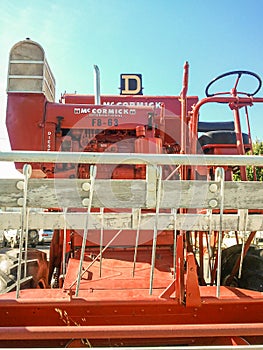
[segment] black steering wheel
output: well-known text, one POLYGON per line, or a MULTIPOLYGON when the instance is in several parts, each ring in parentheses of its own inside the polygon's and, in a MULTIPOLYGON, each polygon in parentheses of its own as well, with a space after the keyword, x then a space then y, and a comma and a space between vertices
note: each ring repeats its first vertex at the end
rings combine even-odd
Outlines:
POLYGON ((238 71, 233 71, 227 72, 221 75, 220 75, 211 81, 207 86, 205 90, 206 97, 210 97, 218 95, 232 94, 230 90, 230 92, 226 92, 210 93, 209 92, 210 87, 218 80, 230 75, 237 75, 237 76, 234 87, 231 91, 235 90, 236 95, 241 94, 248 96, 253 96, 260 90, 262 83, 262 81, 260 77, 255 73, 249 71, 237 70, 238 71), (252 76, 257 79, 258 83, 258 85, 255 91, 251 93, 237 91, 237 86, 242 75, 248 75, 252 76))

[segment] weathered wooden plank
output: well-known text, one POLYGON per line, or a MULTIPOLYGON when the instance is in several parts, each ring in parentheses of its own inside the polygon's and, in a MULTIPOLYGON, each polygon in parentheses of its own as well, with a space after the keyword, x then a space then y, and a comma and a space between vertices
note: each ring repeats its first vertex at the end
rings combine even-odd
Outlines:
POLYGON ((163 181, 162 185, 163 187, 162 197, 160 207, 163 208, 210 208, 209 202, 213 199, 217 199, 217 207, 219 207, 219 195, 218 191, 215 193, 210 192, 209 189, 210 183, 205 181, 163 181))
MULTIPOLYGON (((66 213, 66 221, 64 221, 64 217, 62 212, 32 212, 29 216, 29 229, 42 229, 40 228, 53 229, 64 229, 65 224, 67 229, 72 229, 79 230, 84 228, 86 216, 85 212, 66 213)), ((213 230, 219 231, 220 226, 220 221, 219 214, 214 214, 211 216, 204 214, 177 214, 176 225, 176 230, 197 231, 209 231, 209 226, 213 230)), ((123 213, 107 213, 103 214, 104 230, 122 229, 129 230, 137 230, 137 222, 134 218, 134 212, 125 212, 123 213)), ((15 229, 20 227, 21 223, 20 212, 0 212, 0 229, 15 229)), ((223 231, 236 231, 240 230, 239 219, 239 214, 225 214, 223 217, 223 231)), ((257 214, 248 215, 246 231, 263 231, 263 215, 257 214)), ((174 219, 172 213, 160 213, 158 221, 158 230, 174 230, 174 219)), ((153 230, 155 220, 154 213, 141 214, 141 230, 153 230)), ((88 229, 101 229, 101 213, 91 213, 88 223, 88 229)))
MULTIPOLYGON (((219 184, 215 182, 197 181, 163 181, 163 194, 161 204, 161 208, 214 208, 219 209, 220 207, 219 184)), ((254 182, 251 181, 247 182, 224 182, 224 209, 263 209, 263 182, 254 182)))
POLYGON ((225 182, 224 186, 225 188, 224 204, 224 208, 229 209, 233 208, 246 209, 263 209, 263 182, 255 182, 249 181, 247 182, 225 182))
MULTIPOLYGON (((35 208, 80 208, 85 207, 85 202, 82 201, 89 197, 89 191, 84 190, 89 184, 89 180, 71 179, 30 179, 28 183, 27 203, 28 207, 35 208)), ((95 184, 93 202, 92 207, 99 207, 122 208, 139 207, 145 207, 146 182, 142 180, 96 180, 95 184)), ((23 190, 17 188, 17 183, 21 184, 21 180, 5 179, 0 181, 0 207, 17 207, 22 206, 23 190)))
MULTIPOLYGON (((156 191, 155 176, 148 181, 144 180, 105 180, 99 179, 95 181, 94 192, 92 207, 97 208, 154 208, 156 205, 156 191)), ((30 179, 28 183, 27 203, 28 207, 35 208, 81 208, 85 207, 89 196, 89 180, 75 179, 30 179)), ((215 182, 199 181, 172 181, 162 181, 162 191, 160 208, 213 208, 218 209, 220 205, 219 185, 215 182)), ((224 209, 263 209, 263 182, 224 182, 224 209)), ((21 188, 21 181, 10 179, 6 179, 0 181, 0 207, 18 207, 22 205, 23 191, 21 188)))

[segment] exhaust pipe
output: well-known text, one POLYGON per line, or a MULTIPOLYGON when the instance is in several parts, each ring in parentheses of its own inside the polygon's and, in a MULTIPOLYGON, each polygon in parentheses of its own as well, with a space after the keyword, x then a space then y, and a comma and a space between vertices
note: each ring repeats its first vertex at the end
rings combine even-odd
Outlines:
POLYGON ((95 105, 99 105, 101 104, 100 95, 100 74, 99 67, 96 65, 94 65, 94 82, 95 98, 95 105))

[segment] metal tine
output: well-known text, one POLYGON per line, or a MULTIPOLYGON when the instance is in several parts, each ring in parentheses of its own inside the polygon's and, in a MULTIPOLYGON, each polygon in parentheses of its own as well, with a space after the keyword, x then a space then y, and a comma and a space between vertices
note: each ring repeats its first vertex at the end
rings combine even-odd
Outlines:
POLYGON ((32 169, 31 165, 27 164, 26 163, 23 167, 24 182, 24 186, 23 190, 24 194, 23 199, 23 205, 21 211, 21 224, 19 248, 18 266, 17 273, 17 281, 16 298, 19 298, 20 290, 21 270, 22 257, 23 239, 25 228, 26 225, 27 227, 27 218, 28 214, 27 207, 27 197, 28 185, 28 181, 32 173, 32 169))
POLYGON ((29 219, 29 215, 30 209, 28 208, 26 208, 26 224, 25 233, 26 231, 25 240, 25 248, 24 265, 24 278, 26 277, 27 273, 27 265, 28 249, 28 235, 29 219))
POLYGON ((152 295, 153 283, 154 272, 156 256, 156 246, 157 242, 158 226, 158 222, 160 206, 161 197, 162 173, 162 167, 158 165, 157 170, 157 192, 156 205, 156 209, 154 227, 153 237, 152 254, 151 264, 150 281, 150 285, 149 294, 152 295))
POLYGON ((220 167, 219 167, 217 168, 216 169, 215 176, 215 180, 219 182, 220 182, 220 212, 219 225, 218 246, 218 257, 217 276, 216 295, 219 299, 220 295, 220 291, 221 273, 221 266, 222 254, 221 256, 222 250, 222 235, 223 219, 224 199, 224 184, 225 176, 224 169, 220 167))
POLYGON ((133 268, 132 275, 134 278, 135 272, 135 267, 136 263, 137 255, 139 240, 140 229, 141 221, 141 208, 139 208, 138 211, 138 221, 136 235, 135 249, 134 253, 134 257, 133 268))
POLYGON ((173 263, 174 272, 173 274, 175 280, 176 274, 176 257, 177 241, 177 231, 176 227, 177 213, 177 209, 175 208, 173 208, 172 211, 174 227, 174 236, 173 253, 173 263))
POLYGON ((90 184, 89 201, 87 211, 83 236, 81 252, 77 281, 76 290, 76 296, 78 296, 79 289, 80 285, 80 281, 82 276, 82 269, 86 244, 88 232, 88 224, 91 208, 93 196, 96 173, 97 169, 95 165, 91 165, 90 168, 90 179, 91 183, 90 184))
POLYGON ((211 277, 213 258, 213 254, 211 244, 212 228, 212 209, 207 209, 207 213, 209 216, 209 230, 207 242, 208 261, 207 277, 211 282, 211 277))
POLYGON ((101 223, 100 238, 100 260, 99 275, 101 278, 102 274, 102 252, 103 246, 104 230, 104 208, 100 208, 101 219, 101 223))
POLYGON ((66 253, 66 247, 67 233, 66 235, 67 227, 66 218, 67 208, 63 208, 63 219, 64 223, 63 236, 63 253, 62 272, 63 278, 66 274, 66 258, 67 260, 66 253))
POLYGON ((246 209, 242 209, 240 210, 239 211, 239 216, 243 215, 243 225, 242 240, 242 247, 240 259, 239 271, 238 278, 241 278, 242 269, 244 257, 245 245, 245 237, 247 229, 248 214, 248 210, 246 209))

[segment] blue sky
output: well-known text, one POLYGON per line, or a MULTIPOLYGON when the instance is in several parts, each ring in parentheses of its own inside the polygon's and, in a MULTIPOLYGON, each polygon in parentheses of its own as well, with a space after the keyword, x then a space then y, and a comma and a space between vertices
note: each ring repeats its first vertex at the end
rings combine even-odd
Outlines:
MULTIPOLYGON (((202 0, 86 0, 64 1, 48 0, 10 0, 0 2, 1 19, 0 24, 1 52, 0 59, 0 124, 1 128, 0 145, 2 150, 8 150, 8 140, 5 128, 6 79, 9 50, 15 43, 28 37, 40 43, 45 50, 49 64, 56 79, 57 100, 62 92, 93 93, 93 65, 98 64, 101 74, 101 93, 106 94, 119 94, 119 77, 121 73, 141 73, 143 77, 144 95, 178 95, 181 89, 183 65, 186 60, 190 63, 189 95, 197 95, 202 99, 206 84, 215 76, 231 70, 250 70, 263 77, 263 46, 262 41, 263 27, 262 22, 263 0, 238 1, 224 0, 218 1, 202 0)), ((251 109, 251 126, 253 139, 263 140, 263 107, 251 109)), ((225 115, 227 111, 209 111, 204 120, 218 119, 219 115, 225 115)), ((263 89, 258 95, 263 97, 263 89)), ((222 107, 217 104, 217 109, 222 107)))

